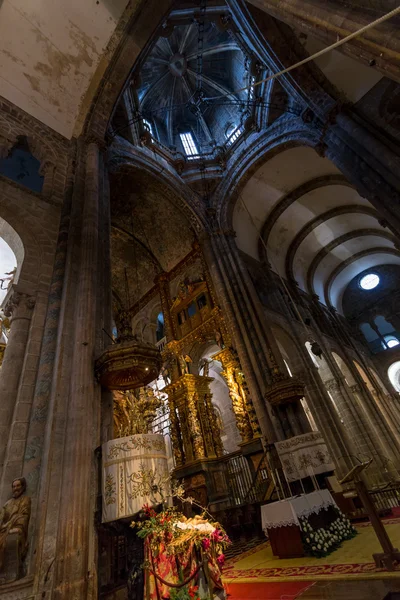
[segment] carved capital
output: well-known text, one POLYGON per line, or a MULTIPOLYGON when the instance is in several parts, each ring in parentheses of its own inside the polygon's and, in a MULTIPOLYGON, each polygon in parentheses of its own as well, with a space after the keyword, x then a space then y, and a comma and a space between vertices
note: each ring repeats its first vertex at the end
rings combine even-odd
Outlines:
POLYGON ((31 318, 31 313, 35 305, 35 297, 24 293, 14 292, 10 297, 5 306, 4 310, 4 314, 8 317, 12 317, 12 321, 18 318, 31 318))
POLYGON ((339 392, 340 390, 338 381, 334 379, 333 379, 326 381, 324 384, 327 391, 332 392, 339 392))

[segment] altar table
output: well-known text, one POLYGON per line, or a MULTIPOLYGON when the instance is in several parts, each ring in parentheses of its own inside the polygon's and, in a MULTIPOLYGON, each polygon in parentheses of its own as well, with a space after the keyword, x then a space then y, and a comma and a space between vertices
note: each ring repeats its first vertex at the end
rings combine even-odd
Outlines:
POLYGON ((264 505, 261 508, 262 527, 270 541, 273 554, 282 558, 304 557, 304 551, 299 523, 299 518, 311 516, 318 521, 317 527, 328 527, 336 516, 332 508, 337 508, 329 490, 319 490, 314 492, 264 505))

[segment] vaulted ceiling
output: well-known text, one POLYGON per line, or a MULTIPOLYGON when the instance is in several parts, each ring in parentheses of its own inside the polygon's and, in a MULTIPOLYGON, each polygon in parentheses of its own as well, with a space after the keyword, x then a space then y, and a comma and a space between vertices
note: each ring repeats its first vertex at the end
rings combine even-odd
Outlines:
POLYGON ((297 147, 283 151, 261 166, 247 183, 235 207, 233 222, 237 235, 237 243, 240 249, 258 260, 267 259, 273 270, 288 281, 295 281, 302 290, 319 296, 320 301, 342 311, 341 300, 346 287, 357 274, 373 266, 384 264, 400 264, 400 253, 395 246, 395 237, 381 222, 378 214, 368 201, 360 196, 328 159, 319 157, 314 150, 304 147, 297 147), (252 222, 248 217, 247 208, 252 216, 252 222), (260 242, 259 233, 264 243, 260 242))

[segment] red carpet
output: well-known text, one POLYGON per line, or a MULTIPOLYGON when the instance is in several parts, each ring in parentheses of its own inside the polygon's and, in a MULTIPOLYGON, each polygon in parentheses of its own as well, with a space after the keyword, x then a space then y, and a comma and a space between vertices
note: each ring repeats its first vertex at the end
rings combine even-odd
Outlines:
POLYGON ((226 584, 226 588, 228 596, 228 600, 295 600, 303 592, 311 586, 314 582, 303 582, 263 583, 232 583, 226 584))

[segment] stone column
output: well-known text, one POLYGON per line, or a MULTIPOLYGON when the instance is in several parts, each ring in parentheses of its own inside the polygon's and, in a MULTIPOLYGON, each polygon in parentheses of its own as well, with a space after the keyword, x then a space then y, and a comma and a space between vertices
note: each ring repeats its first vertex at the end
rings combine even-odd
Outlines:
POLYGON ((96 327, 99 220, 99 148, 94 142, 87 146, 85 182, 80 250, 78 289, 76 300, 75 325, 71 372, 71 381, 65 437, 58 544, 54 567, 53 599, 80 598, 90 599, 97 597, 96 547, 96 537, 94 529, 94 500, 92 491, 93 475, 96 470, 94 451, 99 439, 100 388, 94 381, 94 365, 96 337, 96 327))
POLYGON ((176 338, 175 325, 172 318, 170 310, 171 304, 170 291, 169 286, 169 282, 167 273, 160 273, 155 280, 159 287, 161 304, 162 309, 164 318, 164 324, 165 330, 164 332, 168 342, 176 338))
MULTIPOLYGON (((0 469, 2 472, 8 437, 10 433, 12 416, 17 397, 19 384, 24 362, 32 315, 35 302, 34 296, 16 291, 10 295, 4 310, 6 316, 10 317, 11 326, 8 341, 0 374, 0 469)), ((17 285, 12 287, 17 290, 17 285)))
MULTIPOLYGON (((233 338, 235 347, 245 374, 250 393, 263 435, 267 438, 269 443, 285 437, 280 421, 275 417, 271 408, 265 401, 263 397, 270 378, 270 369, 271 365, 267 360, 268 348, 264 333, 265 316, 259 314, 255 315, 253 297, 248 294, 248 287, 252 285, 250 281, 243 282, 243 274, 237 267, 231 255, 232 251, 226 238, 232 237, 233 232, 216 231, 209 236, 204 236, 201 242, 203 253, 218 299, 221 304, 229 332, 233 338)), ((233 250, 237 253, 237 248, 233 250)))
POLYGON ((350 112, 343 111, 337 115, 335 124, 331 125, 326 132, 325 141, 324 156, 330 159, 356 188, 359 194, 371 203, 382 217, 383 223, 396 235, 400 238, 400 180, 399 176, 400 158, 391 149, 369 133, 365 127, 354 119, 350 112))

